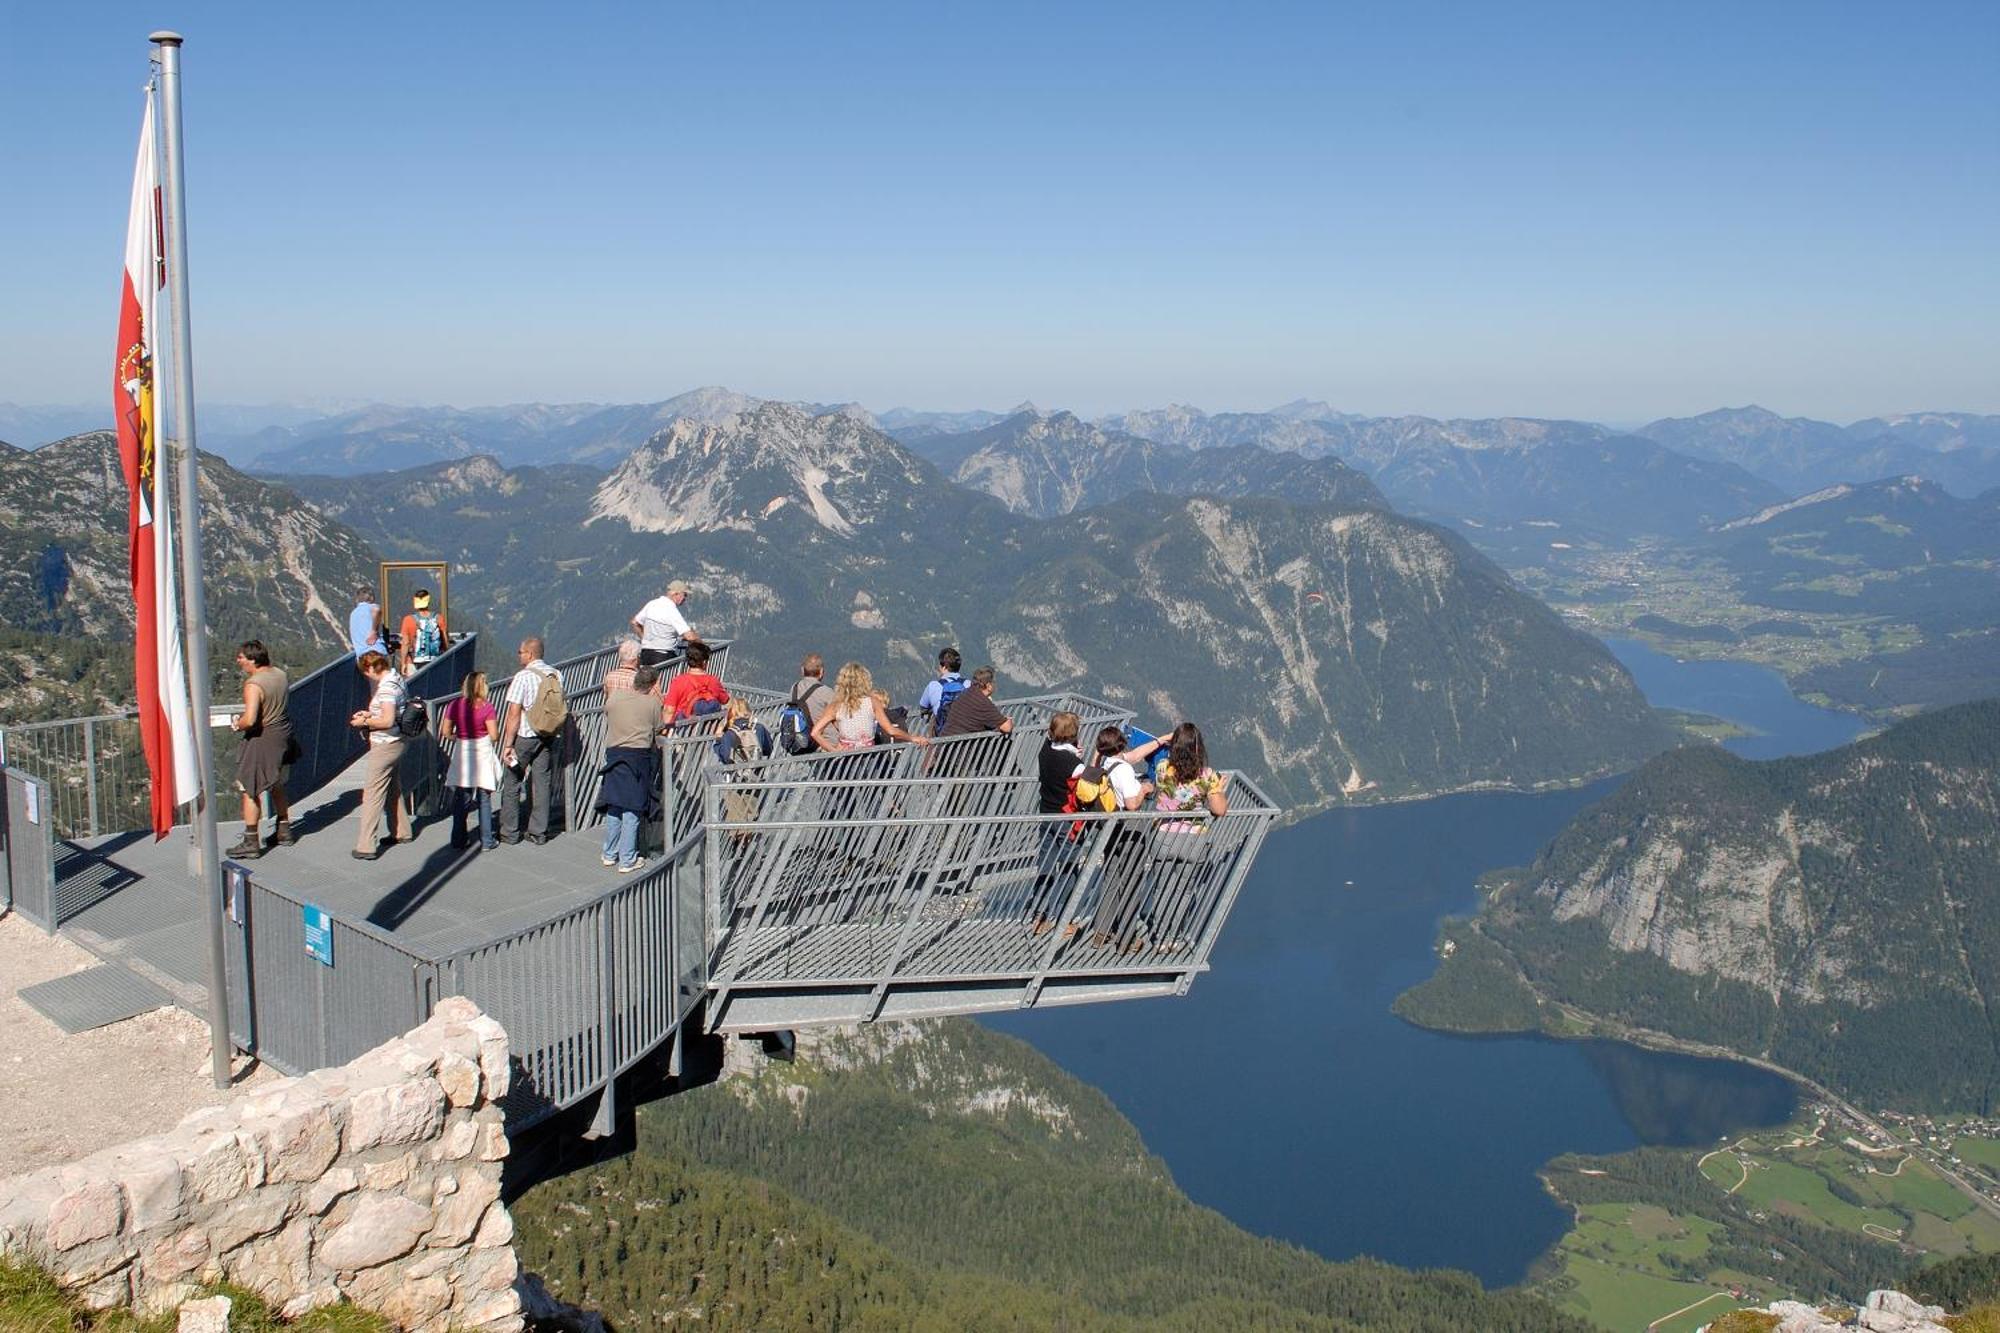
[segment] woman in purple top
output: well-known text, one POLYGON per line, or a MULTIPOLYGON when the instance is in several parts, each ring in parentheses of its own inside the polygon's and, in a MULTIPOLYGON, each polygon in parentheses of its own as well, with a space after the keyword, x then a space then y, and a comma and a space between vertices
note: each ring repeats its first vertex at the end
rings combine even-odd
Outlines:
POLYGON ((468 844, 466 821, 469 805, 476 805, 482 850, 490 850, 497 846, 493 827, 492 798, 498 784, 497 711, 489 700, 486 673, 474 669, 465 676, 460 696, 445 707, 438 736, 447 743, 455 740, 446 781, 453 790, 452 847, 463 848, 468 844))

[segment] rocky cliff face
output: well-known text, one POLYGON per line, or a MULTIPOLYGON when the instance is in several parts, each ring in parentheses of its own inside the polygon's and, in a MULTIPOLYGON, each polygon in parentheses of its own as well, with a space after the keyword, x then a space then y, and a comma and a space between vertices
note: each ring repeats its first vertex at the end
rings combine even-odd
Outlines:
POLYGON ((1666 756, 1639 772, 1624 791, 1580 817, 1535 865, 1532 890, 1560 921, 1587 917, 1602 923, 1613 949, 1651 952, 1681 971, 1710 973, 1755 985, 1778 1001, 1839 999, 1866 1006, 1918 986, 1974 995, 1981 992, 1984 959, 1968 951, 1962 925, 1982 875, 2000 870, 2000 705, 1988 701, 1906 723, 1891 734, 1808 758, 1754 763, 1705 747, 1666 756), (1893 972, 1880 964, 1885 952, 1898 959, 1893 972))
POLYGON ((1987 1107, 1999 1066, 1992 1013, 2000 994, 2000 909, 1990 890, 2000 879, 2000 699, 1923 714, 1878 736, 1819 755, 1753 763, 1709 747, 1677 751, 1647 764, 1615 795, 1580 815, 1488 908, 1486 931, 1510 950, 1543 994, 1597 1012, 1779 1060, 1834 1086, 1893 1105, 1987 1107))
MULTIPOLYGON (((36 450, 0 452, 0 618, 15 628, 97 639, 130 640, 133 622, 126 534, 128 500, 113 433, 100 430, 62 440, 36 450)), ((345 613, 357 581, 373 581, 376 555, 357 533, 300 501, 294 492, 241 473, 211 454, 201 460, 206 581, 211 627, 221 640, 249 637, 334 649, 345 640, 345 613)))
POLYGON ((794 405, 768 402, 714 421, 679 420, 632 452, 595 491, 589 522, 610 521, 635 532, 675 533, 732 530, 751 532, 775 517, 783 524, 799 514, 831 533, 845 537, 922 502, 924 489, 934 480, 917 461, 863 421, 839 411, 815 415, 794 405))

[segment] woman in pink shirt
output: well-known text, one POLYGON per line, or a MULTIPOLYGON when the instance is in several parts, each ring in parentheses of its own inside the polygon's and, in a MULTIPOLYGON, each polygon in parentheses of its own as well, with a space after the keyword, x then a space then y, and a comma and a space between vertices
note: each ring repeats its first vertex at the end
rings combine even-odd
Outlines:
POLYGON ((497 845, 493 825, 492 802, 499 778, 497 711, 489 700, 486 673, 474 669, 464 679, 460 696, 445 707, 439 729, 440 741, 455 741, 446 782, 453 790, 452 847, 462 849, 468 845, 466 818, 469 805, 476 805, 482 850, 491 850, 497 845))

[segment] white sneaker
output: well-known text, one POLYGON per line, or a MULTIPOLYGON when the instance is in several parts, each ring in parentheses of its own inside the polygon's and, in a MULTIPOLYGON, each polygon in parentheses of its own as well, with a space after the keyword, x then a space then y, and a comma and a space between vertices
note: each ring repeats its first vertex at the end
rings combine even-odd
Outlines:
POLYGON ((617 868, 619 874, 630 874, 641 870, 645 864, 644 858, 639 858, 627 863, 618 864, 617 868))
POLYGON ((601 864, 606 867, 616 867, 619 863, 616 857, 609 855, 601 855, 601 864))

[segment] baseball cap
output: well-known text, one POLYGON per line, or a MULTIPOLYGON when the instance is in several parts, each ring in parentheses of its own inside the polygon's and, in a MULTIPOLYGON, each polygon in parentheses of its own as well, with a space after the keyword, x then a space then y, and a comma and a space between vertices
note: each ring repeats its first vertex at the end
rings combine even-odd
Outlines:
POLYGON ((667 590, 669 595, 688 595, 692 591, 690 586, 685 580, 675 579, 669 583, 667 590))

